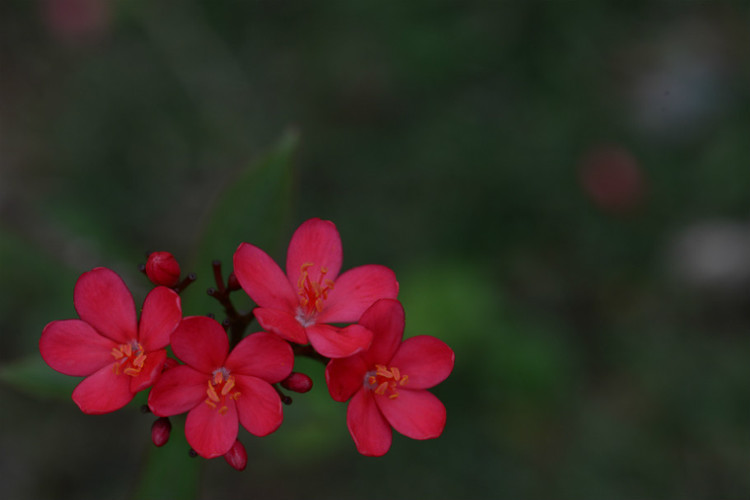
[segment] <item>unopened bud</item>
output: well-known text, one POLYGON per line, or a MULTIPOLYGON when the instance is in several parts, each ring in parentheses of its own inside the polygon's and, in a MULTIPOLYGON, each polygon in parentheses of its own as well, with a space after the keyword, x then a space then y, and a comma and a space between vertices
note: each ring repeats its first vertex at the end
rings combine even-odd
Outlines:
POLYGON ((285 379, 281 383, 282 387, 295 392, 301 393, 305 393, 311 390, 313 383, 311 378, 306 374, 297 372, 293 372, 285 379))
POLYGON ((151 434, 153 443, 158 447, 160 447, 167 443, 169 439, 171 430, 171 423, 168 417, 160 417, 152 423, 151 434))
POLYGON ((247 454, 245 448, 239 440, 236 440, 234 444, 230 450, 224 455, 226 462, 235 469, 239 471, 244 470, 247 464, 247 454))
POLYGON ((161 285, 171 287, 175 286, 179 282, 180 274, 180 268, 179 264, 173 255, 168 252, 159 251, 151 253, 148 257, 145 269, 148 278, 156 285, 161 285))

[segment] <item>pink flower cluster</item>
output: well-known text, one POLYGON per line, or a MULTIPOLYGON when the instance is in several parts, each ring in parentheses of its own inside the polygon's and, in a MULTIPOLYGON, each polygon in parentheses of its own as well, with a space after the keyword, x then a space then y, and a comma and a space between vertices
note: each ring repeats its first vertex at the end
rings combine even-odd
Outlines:
POLYGON ((326 362, 325 375, 329 394, 335 401, 348 402, 347 426, 360 454, 382 456, 391 446, 392 428, 411 439, 433 439, 442 433, 446 420, 446 408, 428 389, 445 380, 453 369, 454 353, 446 344, 431 336, 417 336, 403 340, 405 322, 404 309, 397 299, 398 283, 392 270, 378 265, 365 265, 340 273, 343 253, 340 236, 333 222, 311 218, 296 229, 288 248, 285 272, 264 250, 243 242, 233 255, 234 270, 218 298, 229 316, 224 325, 207 316, 183 316, 179 292, 180 267, 169 252, 155 252, 143 270, 156 285, 146 297, 138 320, 133 297, 122 279, 113 271, 99 267, 81 275, 74 288, 74 305, 80 319, 52 321, 43 330, 39 346, 42 357, 50 367, 66 375, 85 377, 73 392, 72 398, 84 413, 99 414, 115 411, 127 405, 138 392, 149 388, 148 407, 158 418, 152 429, 153 440, 159 447, 167 442, 171 427, 169 417, 186 413, 185 436, 195 453, 207 459, 222 456, 235 468, 243 469, 248 458, 238 438, 239 425, 258 437, 277 431, 283 419, 281 388, 307 393, 312 381, 306 374, 292 372, 296 355, 309 355, 326 362), (237 313, 229 300, 229 292, 242 288, 257 306, 243 317, 237 313), (263 330, 239 337, 226 333, 244 328, 254 318, 263 330), (166 356, 169 347, 175 358, 166 356))

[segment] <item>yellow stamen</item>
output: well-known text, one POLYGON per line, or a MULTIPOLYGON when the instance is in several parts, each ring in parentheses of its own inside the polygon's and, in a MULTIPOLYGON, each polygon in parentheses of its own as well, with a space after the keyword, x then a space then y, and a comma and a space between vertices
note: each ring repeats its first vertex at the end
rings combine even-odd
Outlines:
POLYGON ((298 316, 298 320, 302 323, 306 323, 313 319, 315 315, 323 310, 324 306, 324 301, 327 299, 329 291, 334 288, 334 282, 324 277, 328 272, 327 268, 323 267, 320 268, 320 275, 317 281, 311 281, 308 270, 315 265, 311 262, 305 262, 300 268, 300 275, 297 284, 300 303, 300 308, 298 316))
POLYGON ((222 367, 214 371, 207 383, 207 388, 206 392, 207 396, 205 403, 215 410, 216 408, 220 415, 225 415, 228 411, 228 405, 225 404, 226 398, 230 398, 235 401, 240 397, 240 392, 235 390, 235 380, 226 368, 222 367))
POLYGON ((234 378, 231 378, 226 381, 221 391, 222 396, 226 396, 231 390, 234 386, 235 385, 234 378))
POLYGON ((210 400, 211 400, 215 402, 221 401, 214 387, 214 385, 210 383, 209 381, 207 390, 207 394, 210 400))
POLYGON ((379 364, 375 364, 375 370, 367 373, 365 377, 365 387, 371 389, 376 394, 381 396, 386 395, 391 399, 397 398, 399 394, 397 390, 399 386, 405 386, 408 382, 408 375, 402 374, 397 367, 389 367, 379 364))
POLYGON ((123 374, 134 377, 139 375, 145 364, 147 356, 142 347, 136 340, 133 340, 126 344, 122 344, 112 349, 111 353, 115 361, 113 364, 113 372, 117 375, 123 374))

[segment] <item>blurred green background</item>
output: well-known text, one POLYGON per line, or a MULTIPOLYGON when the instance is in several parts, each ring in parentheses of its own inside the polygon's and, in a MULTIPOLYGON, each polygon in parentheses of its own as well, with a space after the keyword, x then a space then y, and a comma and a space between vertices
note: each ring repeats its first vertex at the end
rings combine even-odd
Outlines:
POLYGON ((194 486, 199 498, 557 498, 747 498, 750 488, 750 9, 745 2, 449 1, 287 1, 3 0, 0 7, 0 468, 4 498, 130 499, 166 487, 160 498, 189 497, 194 486), (279 432, 262 439, 240 432, 249 454, 248 470, 238 474, 221 460, 189 460, 178 432, 168 446, 155 452, 148 433, 153 417, 141 414, 136 403, 108 416, 83 416, 69 397, 74 383, 40 364, 37 343, 43 327, 51 320, 75 317, 71 295, 78 274, 99 265, 121 273, 140 304, 149 286, 137 269, 148 250, 169 250, 200 280, 183 294, 186 315, 209 313, 210 260, 219 257, 227 266, 240 240, 260 245, 281 261, 292 230, 310 216, 334 220, 343 238, 346 268, 374 262, 396 270, 407 317, 406 335, 429 334, 445 340, 456 352, 455 372, 434 391, 448 408, 448 423, 441 439, 419 442, 396 436, 390 453, 379 459, 359 457, 345 427, 345 406, 329 400, 319 364, 300 362, 317 383, 312 393, 295 396, 279 432), (143 465, 164 463, 176 456, 176 473, 143 465))

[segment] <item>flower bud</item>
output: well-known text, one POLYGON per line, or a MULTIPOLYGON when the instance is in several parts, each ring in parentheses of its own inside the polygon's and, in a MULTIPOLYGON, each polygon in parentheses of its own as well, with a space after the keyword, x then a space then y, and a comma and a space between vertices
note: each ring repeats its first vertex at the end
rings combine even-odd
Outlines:
POLYGON ((179 282, 180 274, 180 265, 171 253, 162 251, 150 253, 145 267, 145 271, 149 279, 156 285, 161 285, 171 287, 175 286, 179 282))
POLYGON ((234 444, 228 452, 224 456, 227 463, 235 469, 239 471, 244 470, 247 464, 247 454, 245 448, 239 440, 236 440, 234 444))
POLYGON ((151 434, 153 443, 158 447, 160 447, 167 443, 169 439, 171 430, 171 423, 168 417, 160 417, 152 423, 151 434))
POLYGON ((305 393, 311 390, 313 383, 311 378, 306 374, 297 372, 293 372, 285 379, 281 383, 282 387, 295 392, 301 393, 305 393))

